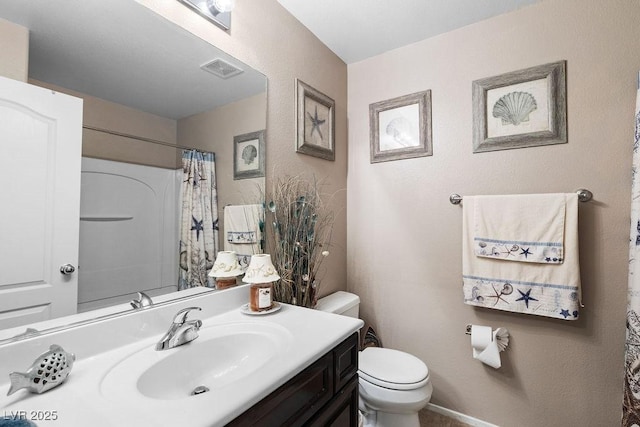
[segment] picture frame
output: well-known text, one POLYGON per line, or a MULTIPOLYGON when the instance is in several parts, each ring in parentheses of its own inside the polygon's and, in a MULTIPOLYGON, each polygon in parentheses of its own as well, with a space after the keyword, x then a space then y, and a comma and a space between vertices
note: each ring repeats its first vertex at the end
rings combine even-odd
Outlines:
POLYGON ((240 135, 234 136, 234 159, 233 163, 234 175, 234 180, 265 177, 265 140, 264 138, 265 130, 261 130, 240 135))
POLYGON ((296 152, 328 160, 335 161, 335 130, 334 126, 335 118, 335 101, 331 98, 296 78, 296 98, 297 102, 296 113, 297 117, 296 124, 296 152))
POLYGON ((472 86, 473 118, 473 153, 567 143, 566 60, 555 62, 511 72, 497 76, 473 81, 472 86))
POLYGON ((369 109, 370 141, 370 163, 374 163, 428 156, 433 155, 432 144, 431 89, 370 104, 369 109))

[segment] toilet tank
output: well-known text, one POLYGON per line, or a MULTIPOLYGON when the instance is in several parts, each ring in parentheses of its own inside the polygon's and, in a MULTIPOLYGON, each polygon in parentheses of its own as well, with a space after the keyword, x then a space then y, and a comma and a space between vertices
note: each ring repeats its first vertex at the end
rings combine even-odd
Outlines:
POLYGON ((329 295, 319 299, 315 308, 318 310, 356 318, 359 316, 359 306, 360 300, 357 295, 343 291, 338 291, 329 295))

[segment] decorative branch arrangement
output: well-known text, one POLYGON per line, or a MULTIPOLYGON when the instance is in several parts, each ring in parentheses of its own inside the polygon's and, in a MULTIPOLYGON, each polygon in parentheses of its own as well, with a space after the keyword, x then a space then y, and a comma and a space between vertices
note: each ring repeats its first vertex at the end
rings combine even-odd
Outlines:
POLYGON ((273 236, 269 239, 271 259, 281 278, 278 282, 274 283, 274 300, 282 302, 312 308, 316 305, 320 281, 318 270, 324 258, 329 255, 329 248, 334 220, 334 214, 328 208, 318 190, 318 183, 315 179, 311 182, 299 176, 279 176, 273 182, 271 198, 266 207, 267 225, 273 228, 273 236))

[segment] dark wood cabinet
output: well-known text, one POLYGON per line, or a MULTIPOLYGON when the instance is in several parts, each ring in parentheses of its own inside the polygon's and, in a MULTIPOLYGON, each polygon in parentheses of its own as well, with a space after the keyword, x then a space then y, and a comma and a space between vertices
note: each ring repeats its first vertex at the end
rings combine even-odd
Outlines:
POLYGON ((359 396, 358 383, 358 377, 356 376, 347 382, 344 388, 340 390, 330 403, 325 406, 307 425, 315 427, 331 426, 334 427, 353 427, 358 425, 358 400, 359 396))
POLYGON ((358 335, 355 333, 268 396, 227 425, 230 426, 258 426, 262 427, 299 426, 318 426, 354 427, 358 425, 358 335))

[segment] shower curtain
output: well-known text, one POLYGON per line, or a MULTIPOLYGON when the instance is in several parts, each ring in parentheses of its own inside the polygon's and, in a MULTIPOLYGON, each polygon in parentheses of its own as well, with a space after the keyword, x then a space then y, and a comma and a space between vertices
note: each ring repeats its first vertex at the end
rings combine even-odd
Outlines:
POLYGON ((624 386, 624 392, 622 426, 629 427, 640 424, 640 174, 640 71, 638 77, 638 90, 636 99, 635 118, 635 136, 633 149, 631 217, 629 264, 628 304, 627 311, 627 323, 624 386))
POLYGON ((184 150, 182 158, 183 177, 181 191, 182 203, 180 241, 180 266, 178 288, 180 290, 200 286, 215 287, 215 280, 207 276, 213 265, 218 249, 218 219, 217 196, 215 177, 215 155, 211 153, 205 153, 195 150, 184 150))

